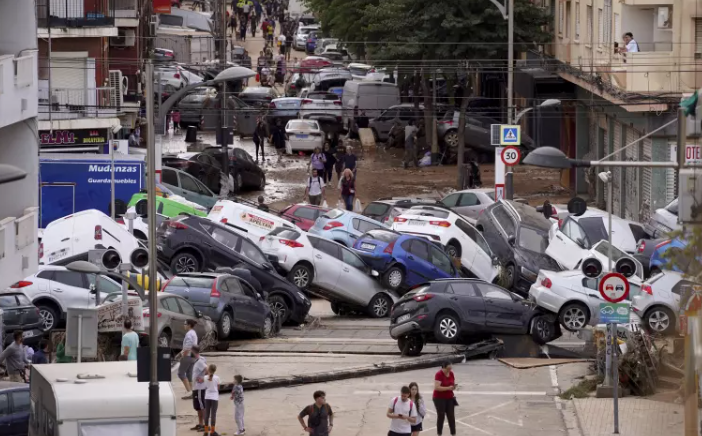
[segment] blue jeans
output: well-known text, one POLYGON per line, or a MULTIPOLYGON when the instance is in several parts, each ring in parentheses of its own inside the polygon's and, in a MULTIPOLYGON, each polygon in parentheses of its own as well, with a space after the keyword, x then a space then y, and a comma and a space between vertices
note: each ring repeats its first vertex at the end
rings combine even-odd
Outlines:
POLYGON ((346 208, 349 211, 353 211, 353 209, 354 195, 342 195, 346 208))

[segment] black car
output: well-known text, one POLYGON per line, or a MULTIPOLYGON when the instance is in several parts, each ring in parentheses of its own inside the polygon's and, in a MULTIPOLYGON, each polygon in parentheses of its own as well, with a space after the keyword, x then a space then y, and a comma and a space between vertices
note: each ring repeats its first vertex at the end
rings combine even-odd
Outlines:
POLYGON ((203 158, 197 159, 198 155, 193 159, 183 159, 173 156, 163 156, 162 161, 163 165, 184 171, 202 182, 214 193, 219 193, 221 185, 221 171, 215 164, 213 159, 208 155, 203 158))
POLYGON ((227 339, 233 331, 242 331, 259 333, 264 339, 270 335, 273 327, 273 318, 270 307, 264 300, 262 295, 255 291, 251 285, 232 275, 219 273, 182 273, 172 277, 164 286, 163 291, 183 297, 206 316, 210 317, 218 326, 218 338, 227 339))
POLYGON ((238 94, 238 98, 250 106, 257 108, 269 108, 271 101, 280 97, 273 88, 259 86, 257 87, 248 87, 246 88, 238 94))
POLYGON ((502 284, 507 288, 527 295, 532 284, 536 281, 539 270, 544 269, 554 271, 561 271, 560 266, 544 252, 549 244, 548 233, 552 223, 531 206, 507 200, 501 200, 487 207, 479 216, 476 227, 482 233, 493 252, 504 269, 505 280, 502 284))
POLYGON ((287 321, 299 324, 303 322, 311 306, 311 302, 298 288, 276 272, 275 268, 256 244, 229 226, 219 224, 205 218, 183 215, 177 218, 163 222, 157 229, 157 248, 159 261, 166 263, 174 274, 210 271, 215 271, 219 268, 226 267, 236 268, 241 267, 248 269, 255 278, 268 293, 267 301, 283 323, 287 321))
POLYGON ((17 330, 23 330, 24 344, 30 346, 39 342, 44 333, 43 328, 43 322, 39 310, 28 298, 23 292, 4 291, 0 293, 0 309, 3 313, 2 320, 4 333, 4 346, 9 345, 13 339, 13 332, 17 330))
POLYGON ((30 419, 30 410, 34 404, 30 398, 30 385, 26 383, 6 382, 0 380, 0 427, 2 436, 24 436, 28 435, 30 419))
POLYGON ((399 349, 406 355, 418 355, 426 342, 453 343, 468 343, 498 334, 530 334, 537 343, 544 344, 560 337, 561 333, 554 315, 549 315, 523 298, 500 287, 477 279, 439 279, 416 287, 394 304, 391 313, 390 335, 397 340, 399 349))
MULTIPOLYGON (((229 169, 234 178, 235 183, 235 187, 234 191, 237 192, 244 188, 252 188, 258 190, 262 190, 265 188, 266 180, 264 172, 246 151, 240 148, 229 148, 229 169)), ((214 165, 221 169, 222 157, 223 153, 221 147, 210 147, 203 150, 203 154, 210 156, 214 159, 214 165)))

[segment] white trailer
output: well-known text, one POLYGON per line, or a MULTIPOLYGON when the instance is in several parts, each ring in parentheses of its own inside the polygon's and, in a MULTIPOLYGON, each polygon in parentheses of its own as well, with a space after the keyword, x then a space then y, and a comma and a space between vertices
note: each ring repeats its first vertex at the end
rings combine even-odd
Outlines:
MULTIPOLYGON (((149 384, 136 382, 137 365, 135 361, 122 361, 118 362, 98 362, 33 365, 31 372, 31 395, 29 436, 148 436, 148 398, 149 384)), ((170 382, 160 382, 159 387, 161 436, 176 436, 176 398, 170 382)))

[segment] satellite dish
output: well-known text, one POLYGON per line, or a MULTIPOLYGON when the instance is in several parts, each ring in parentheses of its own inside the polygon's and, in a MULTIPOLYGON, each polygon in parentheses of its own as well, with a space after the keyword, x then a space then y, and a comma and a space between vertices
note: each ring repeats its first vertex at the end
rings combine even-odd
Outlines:
POLYGON ((568 212, 572 215, 576 216, 580 216, 584 214, 587 210, 587 204, 585 200, 579 197, 573 197, 567 204, 568 212))

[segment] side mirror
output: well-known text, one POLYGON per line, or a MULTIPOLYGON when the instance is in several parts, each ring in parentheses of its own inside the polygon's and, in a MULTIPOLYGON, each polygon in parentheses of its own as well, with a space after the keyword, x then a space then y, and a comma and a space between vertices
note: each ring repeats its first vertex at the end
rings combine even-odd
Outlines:
POLYGON ((379 272, 375 270, 371 270, 371 276, 374 277, 379 277, 379 272))
POLYGON ((258 301, 262 300, 262 297, 260 293, 256 292, 256 296, 257 300, 260 300, 258 301))
POLYGON ((507 241, 510 246, 515 246, 516 242, 516 237, 513 235, 509 235, 507 241))
POLYGON ((495 256, 494 256, 490 259, 492 260, 492 264, 493 266, 497 266, 499 265, 499 261, 497 257, 495 256))
POLYGON ((202 312, 200 311, 198 311, 196 312, 197 318, 202 318, 203 316, 202 312))

